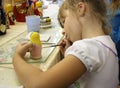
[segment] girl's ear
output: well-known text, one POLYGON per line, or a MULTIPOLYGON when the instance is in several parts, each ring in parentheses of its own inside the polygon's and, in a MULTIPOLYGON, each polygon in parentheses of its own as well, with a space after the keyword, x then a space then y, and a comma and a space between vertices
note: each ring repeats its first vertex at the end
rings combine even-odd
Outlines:
POLYGON ((77 9, 79 10, 77 10, 80 16, 84 16, 86 9, 86 4, 83 2, 79 2, 77 5, 77 9))

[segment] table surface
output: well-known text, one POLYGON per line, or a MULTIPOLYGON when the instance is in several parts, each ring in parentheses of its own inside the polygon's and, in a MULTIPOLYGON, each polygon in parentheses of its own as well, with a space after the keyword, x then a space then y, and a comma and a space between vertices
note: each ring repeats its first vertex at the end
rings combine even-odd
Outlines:
MULTIPOLYGON (((28 34, 27 29, 26 23, 24 23, 16 22, 16 24, 12 26, 9 27, 11 28, 7 30, 7 34, 2 36, 0 36, 0 64, 11 64, 12 62, 12 57, 14 52, 13 52, 17 44, 21 42, 25 42, 26 40, 26 38, 25 38, 27 34, 28 34)), ((51 43, 57 44, 60 40, 62 36, 61 32, 60 34, 61 30, 61 27, 59 27, 57 19, 57 15, 58 9, 59 8, 58 5, 54 4, 50 4, 49 6, 48 4, 48 8, 44 10, 44 16, 50 16, 52 20, 52 27, 50 28, 45 28, 47 29, 40 28, 40 33, 41 35, 44 34, 46 35, 46 38, 48 34, 50 37, 49 41, 46 42, 51 43)), ((53 47, 49 48, 44 48, 42 54, 42 58, 43 59, 39 60, 41 62, 45 62, 48 57, 53 50, 55 48, 53 47), (45 53, 47 54, 44 54, 45 53)), ((28 61, 31 62, 38 62, 39 61, 32 60, 33 61, 28 61)), ((44 44, 43 45, 44 47, 44 44)))
MULTIPOLYGON (((7 38, 7 36, 0 36, 0 38, 3 38, 3 39, 0 39, 1 43, 4 43, 0 45, 1 48, 0 48, 0 64, 11 64, 12 63, 12 58, 14 53, 15 53, 13 52, 16 46, 18 43, 21 43, 21 42, 29 42, 26 38, 26 37, 28 34, 27 30, 23 32, 16 33, 16 37, 11 38, 11 39, 7 38), (8 41, 5 42, 2 42, 3 41, 3 39, 6 40, 7 39, 8 41), (6 37, 6 39, 4 39, 6 37)), ((59 41, 59 42, 62 36, 60 32, 61 30, 60 30, 60 27, 55 27, 56 28, 40 29, 40 32, 39 33, 40 33, 40 35, 43 35, 43 34, 46 35, 44 37, 47 36, 47 34, 50 35, 50 39, 48 41, 43 43, 43 47, 46 46, 52 45, 52 42, 53 44, 58 44, 59 41), (51 43, 49 44, 49 43, 51 43)), ((55 47, 45 48, 42 49, 42 58, 37 60, 32 60, 32 59, 28 60, 29 63, 35 63, 35 62, 45 62, 49 56, 52 52, 55 47)), ((21 31, 21 29, 18 28, 21 28, 21 25, 18 25, 16 24, 17 25, 17 28, 15 30, 17 29, 17 30, 20 30, 21 31)), ((29 55, 29 53, 27 53, 26 58, 29 58, 30 55, 29 55)), ((22 26, 25 26, 26 24, 22 24, 22 26)), ((11 26, 11 29, 8 30, 13 30, 11 26)), ((15 33, 13 33, 13 36, 15 33)), ((9 35, 8 37, 10 37, 9 35)), ((7 35, 8 33, 6 34, 7 35)))
MULTIPOLYGON (((22 23, 16 22, 16 24, 12 26, 9 27, 11 28, 7 30, 7 34, 2 36, 0 36, 0 86, 3 85, 12 86, 17 87, 15 86, 20 86, 21 84, 18 78, 17 77, 12 64, 12 57, 14 53, 14 50, 16 46, 18 43, 27 41, 29 40, 26 40, 25 36, 28 34, 27 29, 26 23, 22 23)), ((48 34, 50 35, 50 39, 46 42, 49 43, 53 43, 58 44, 62 37, 61 31, 62 31, 58 24, 57 20, 57 16, 58 10, 59 8, 57 4, 50 4, 47 9, 44 10, 44 16, 50 16, 52 18, 53 24, 51 28, 48 28, 44 29, 40 28, 40 34, 48 34)), ((45 71, 48 69, 57 62, 58 59, 56 58, 59 58, 59 48, 57 47, 52 47, 50 48, 43 48, 42 53, 42 58, 38 60, 35 60, 29 59, 28 62, 29 63, 45 71)), ((27 54, 26 57, 28 58, 29 54, 27 54)), ((44 47, 47 44, 43 44, 44 47)))

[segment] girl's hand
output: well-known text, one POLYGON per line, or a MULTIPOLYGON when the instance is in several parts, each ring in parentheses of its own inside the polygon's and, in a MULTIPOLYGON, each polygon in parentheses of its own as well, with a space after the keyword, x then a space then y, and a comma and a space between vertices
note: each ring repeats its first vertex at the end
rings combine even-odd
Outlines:
POLYGON ((64 56, 64 54, 66 50, 70 45, 71 47, 71 43, 68 39, 64 38, 60 43, 61 47, 60 45, 60 51, 63 56, 64 56))
POLYGON ((27 52, 31 50, 33 46, 33 44, 31 43, 21 43, 19 44, 18 44, 15 50, 15 54, 13 55, 17 55, 16 54, 22 57, 24 57, 26 53, 27 52))

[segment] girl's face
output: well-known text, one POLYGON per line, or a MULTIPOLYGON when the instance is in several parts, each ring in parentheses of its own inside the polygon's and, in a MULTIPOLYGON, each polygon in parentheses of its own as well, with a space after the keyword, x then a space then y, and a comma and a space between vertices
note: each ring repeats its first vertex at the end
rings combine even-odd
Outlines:
POLYGON ((74 42, 81 39, 81 34, 82 30, 81 29, 82 27, 80 23, 79 18, 75 13, 76 12, 69 11, 68 15, 65 19, 64 27, 64 31, 67 39, 71 41, 72 42, 74 42))

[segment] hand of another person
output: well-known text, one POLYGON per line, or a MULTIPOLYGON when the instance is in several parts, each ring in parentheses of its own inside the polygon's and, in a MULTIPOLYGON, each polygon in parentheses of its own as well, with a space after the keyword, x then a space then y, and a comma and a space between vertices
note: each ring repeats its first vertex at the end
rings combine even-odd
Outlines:
POLYGON ((24 57, 26 53, 27 52, 31 50, 33 46, 33 44, 31 43, 21 43, 17 45, 15 50, 15 54, 13 55, 17 55, 16 54, 22 57, 24 57))

